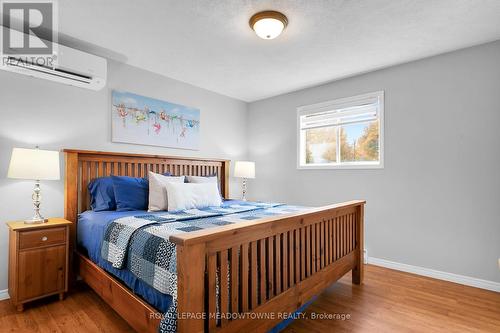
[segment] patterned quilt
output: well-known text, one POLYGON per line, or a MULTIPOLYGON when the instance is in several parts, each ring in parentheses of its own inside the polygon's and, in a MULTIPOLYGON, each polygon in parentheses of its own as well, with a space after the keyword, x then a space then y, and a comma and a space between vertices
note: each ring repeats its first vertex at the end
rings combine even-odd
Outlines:
POLYGON ((308 208, 272 203, 225 201, 221 207, 211 207, 204 209, 196 209, 169 213, 137 215, 119 218, 111 222, 106 231, 101 249, 101 256, 116 268, 122 268, 126 267, 138 278, 160 292, 172 296, 173 300, 172 304, 164 316, 159 328, 160 333, 176 332, 177 300, 176 246, 168 240, 171 235, 265 218, 276 215, 291 214, 308 208))

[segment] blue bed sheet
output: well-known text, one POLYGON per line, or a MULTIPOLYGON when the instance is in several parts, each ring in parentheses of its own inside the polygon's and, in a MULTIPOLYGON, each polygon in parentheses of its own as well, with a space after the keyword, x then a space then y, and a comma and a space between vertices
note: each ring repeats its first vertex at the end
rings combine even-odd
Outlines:
MULTIPOLYGON (((166 312, 172 302, 172 297, 159 292, 134 276, 128 269, 117 269, 112 267, 111 263, 105 260, 101 256, 101 246, 107 226, 115 219, 120 217, 144 214, 147 211, 124 211, 120 212, 114 211, 102 211, 98 212, 90 211, 85 211, 79 215, 77 231, 77 243, 80 248, 84 248, 87 252, 89 258, 100 267, 115 276, 130 288, 134 293, 138 295, 162 313, 166 312)), ((164 214, 164 212, 150 213, 149 214, 164 214)))

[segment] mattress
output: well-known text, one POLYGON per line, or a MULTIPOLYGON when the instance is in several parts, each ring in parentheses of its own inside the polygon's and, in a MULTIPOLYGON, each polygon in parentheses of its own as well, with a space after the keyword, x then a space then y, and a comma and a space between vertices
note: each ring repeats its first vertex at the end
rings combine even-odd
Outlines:
POLYGON ((105 232, 108 226, 113 220, 121 217, 145 214, 164 214, 165 212, 154 213, 143 211, 125 211, 121 212, 113 211, 102 211, 98 212, 90 211, 86 211, 79 214, 77 228, 77 243, 80 250, 88 255, 89 258, 100 267, 117 278, 130 288, 132 291, 158 310, 163 313, 167 311, 172 302, 172 296, 161 293, 137 278, 127 269, 117 269, 112 267, 111 263, 105 260, 101 256, 101 246, 105 232))

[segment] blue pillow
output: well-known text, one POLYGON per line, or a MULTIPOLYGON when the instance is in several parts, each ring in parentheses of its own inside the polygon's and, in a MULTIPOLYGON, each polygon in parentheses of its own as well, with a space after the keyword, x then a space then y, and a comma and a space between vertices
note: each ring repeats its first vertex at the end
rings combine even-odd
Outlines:
POLYGON ((89 192, 91 201, 90 203, 92 210, 97 211, 107 211, 116 210, 116 204, 114 192, 113 183, 111 177, 101 177, 93 180, 89 183, 87 187, 89 192))
POLYGON ((137 178, 125 176, 115 176, 111 175, 116 203, 116 210, 119 211, 142 210, 147 210, 148 206, 149 184, 147 178, 137 178))

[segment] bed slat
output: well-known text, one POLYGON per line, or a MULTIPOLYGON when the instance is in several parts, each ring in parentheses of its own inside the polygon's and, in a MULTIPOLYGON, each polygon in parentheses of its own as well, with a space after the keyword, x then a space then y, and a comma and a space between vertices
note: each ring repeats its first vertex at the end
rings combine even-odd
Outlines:
POLYGON ((248 243, 242 244, 240 260, 241 260, 240 270, 241 286, 241 296, 242 312, 246 312, 249 310, 248 297, 249 293, 248 282, 249 267, 248 260, 248 243))
POLYGON ((282 273, 283 281, 282 290, 287 290, 288 288, 288 268, 289 270, 288 261, 288 237, 287 232, 284 232, 282 238, 282 259, 283 275, 282 273))
POLYGON ((288 255, 289 261, 288 265, 289 269, 289 282, 288 287, 292 287, 294 284, 295 273, 294 248, 294 231, 296 230, 293 230, 289 232, 289 237, 288 244, 289 242, 288 255))
POLYGON ((266 252, 265 239, 261 239, 260 241, 259 239, 259 264, 260 286, 260 304, 264 303, 266 299, 266 291, 267 287, 266 278, 266 252))
POLYGON ((274 281, 275 270, 274 263, 274 238, 272 237, 267 237, 268 259, 268 296, 270 300, 274 295, 275 282, 274 281))
POLYGON ((229 309, 228 306, 229 302, 228 287, 228 251, 223 249, 220 253, 220 311, 222 315, 221 326, 223 328, 227 323, 227 317, 225 314, 229 313, 229 309))
POLYGON ((239 313, 239 292, 238 288, 239 284, 239 252, 240 246, 236 246, 231 248, 231 279, 230 277, 231 285, 231 313, 239 313))
POLYGON ((215 330, 216 326, 216 285, 217 256, 215 253, 208 255, 207 267, 208 273, 208 282, 209 280, 208 289, 208 302, 209 314, 208 319, 209 325, 209 329, 211 332, 215 330))
POLYGON ((277 234, 275 237, 275 269, 276 267, 275 274, 276 272, 275 279, 275 291, 276 295, 281 293, 282 287, 281 281, 282 275, 282 270, 283 268, 281 262, 281 234, 277 234))
POLYGON ((251 295, 251 309, 253 309, 257 307, 258 291, 258 280, 257 276, 258 271, 257 264, 258 260, 257 255, 257 243, 258 242, 254 241, 250 243, 251 257, 250 261, 251 277, 250 281, 251 295))

